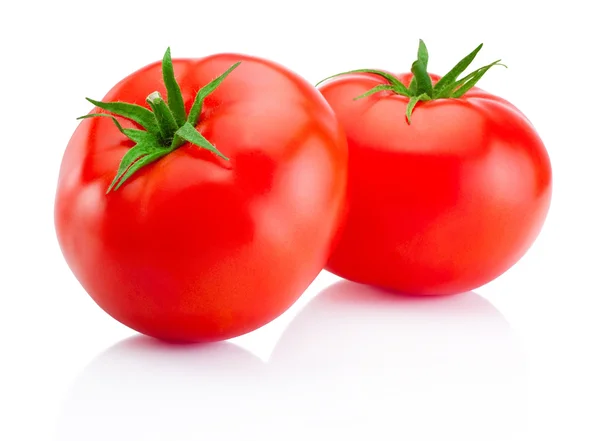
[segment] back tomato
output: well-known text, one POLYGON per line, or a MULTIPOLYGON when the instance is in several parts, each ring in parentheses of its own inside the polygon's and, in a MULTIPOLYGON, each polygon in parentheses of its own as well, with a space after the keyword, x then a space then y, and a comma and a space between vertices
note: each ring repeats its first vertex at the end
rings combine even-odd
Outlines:
MULTIPOLYGON (((507 101, 474 87, 460 97, 419 101, 413 111, 410 124, 406 117, 410 97, 386 89, 359 99, 353 99, 378 86, 391 84, 383 75, 354 71, 328 81, 320 87, 320 91, 333 108, 346 131, 349 151, 348 218, 340 233, 340 240, 326 267, 330 272, 352 281, 379 286, 408 294, 423 295, 453 294, 472 290, 496 278, 517 262, 534 242, 547 215, 551 197, 551 166, 545 147, 529 120, 507 101)), ((384 71, 409 89, 413 74, 394 75, 384 71)), ((430 75, 433 86, 440 80, 440 76, 430 75)))
MULTIPOLYGON (((106 193, 118 169, 120 160, 134 144, 107 118, 85 119, 76 130, 64 153, 56 197, 55 222, 60 246, 72 271, 92 298, 113 318, 142 333, 165 340, 198 342, 225 339, 249 332, 274 319, 296 300, 322 269, 329 255, 333 235, 339 221, 345 195, 347 150, 345 138, 334 114, 318 91, 305 80, 276 63, 245 55, 221 54, 199 59, 173 60, 174 74, 179 79, 185 110, 189 114, 196 92, 236 62, 242 63, 205 99, 196 129, 229 160, 187 142, 162 158, 140 169, 117 190, 106 193)), ((103 99, 144 105, 147 95, 156 90, 166 97, 160 63, 156 62, 124 78, 103 99)), ((141 128, 125 118, 117 118, 124 128, 141 128)))

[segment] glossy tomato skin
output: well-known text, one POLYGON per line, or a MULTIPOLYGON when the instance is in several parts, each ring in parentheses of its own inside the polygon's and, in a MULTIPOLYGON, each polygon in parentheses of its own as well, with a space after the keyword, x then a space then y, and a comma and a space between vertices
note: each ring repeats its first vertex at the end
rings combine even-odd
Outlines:
MULTIPOLYGON (((387 80, 372 74, 353 74, 341 76, 322 85, 319 89, 335 111, 347 134, 349 152, 348 199, 348 215, 338 244, 328 262, 327 269, 343 278, 415 295, 444 295, 469 291, 489 282, 507 270, 521 258, 539 234, 549 209, 552 183, 551 165, 544 145, 532 125, 522 113, 507 101, 477 88, 472 89, 460 99, 443 99, 416 104, 410 126, 405 117, 407 98, 387 92, 381 92, 363 99, 352 99, 387 80)), ((412 74, 397 76, 405 85, 409 84, 412 74)), ((440 77, 432 75, 434 84, 440 77)))
MULTIPOLYGON (((188 113, 197 91, 237 61, 243 61, 205 101, 197 129, 230 160, 226 161, 189 143, 137 173, 117 191, 105 194, 123 156, 132 143, 119 132, 108 117, 83 120, 68 143, 61 167, 55 203, 55 222, 58 239, 66 261, 84 288, 99 306, 118 321, 142 333, 165 340, 196 342, 221 340, 248 332, 276 318, 299 297, 325 264, 331 250, 333 235, 343 214, 346 182, 347 148, 342 128, 324 98, 308 82, 280 65, 254 57, 232 54, 220 54, 200 59, 177 59, 172 62, 188 113)), ((126 77, 106 95, 102 101, 122 101, 145 105, 145 96, 156 90, 166 97, 159 63, 154 63, 126 77)), ((125 128, 135 124, 118 118, 125 128)))

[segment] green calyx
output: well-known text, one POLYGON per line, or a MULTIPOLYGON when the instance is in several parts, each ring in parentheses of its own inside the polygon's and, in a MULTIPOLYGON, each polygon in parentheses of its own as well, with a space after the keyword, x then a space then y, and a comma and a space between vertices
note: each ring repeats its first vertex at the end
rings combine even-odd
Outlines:
POLYGON ((445 75, 434 85, 427 70, 429 55, 425 43, 419 39, 417 58, 413 63, 411 69, 413 76, 408 88, 396 77, 383 71, 371 69, 361 69, 345 72, 328 77, 320 81, 317 86, 327 80, 342 75, 356 73, 367 73, 379 75, 388 81, 388 84, 381 84, 374 87, 362 95, 355 97, 355 100, 361 99, 382 91, 388 91, 409 98, 406 113, 407 122, 410 124, 413 111, 418 102, 439 99, 458 99, 477 84, 477 83, 492 66, 506 66, 497 60, 470 73, 459 79, 458 77, 467 69, 483 46, 483 43, 461 60, 445 75))
POLYGON ((187 142, 207 150, 224 159, 229 160, 196 129, 201 114, 203 102, 241 62, 235 63, 221 75, 207 84, 198 91, 189 114, 186 114, 181 90, 175 78, 170 48, 168 48, 162 60, 163 79, 167 93, 167 103, 158 92, 151 92, 146 99, 150 109, 139 105, 122 102, 101 102, 86 98, 90 102, 97 107, 110 113, 92 113, 78 118, 108 117, 112 119, 119 131, 135 143, 134 145, 122 158, 116 174, 106 193, 118 190, 135 172, 169 154, 187 142), (114 115, 128 119, 140 125, 144 130, 132 129, 124 129, 114 115))

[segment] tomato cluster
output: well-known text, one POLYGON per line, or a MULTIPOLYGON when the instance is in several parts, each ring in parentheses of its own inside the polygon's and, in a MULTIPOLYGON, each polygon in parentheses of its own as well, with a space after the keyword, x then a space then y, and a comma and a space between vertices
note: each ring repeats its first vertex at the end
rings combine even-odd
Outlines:
POLYGON ((274 319, 294 303, 323 268, 349 280, 418 295, 452 294, 467 291, 493 280, 518 261, 537 237, 549 208, 551 193, 551 169, 547 151, 530 121, 510 103, 474 86, 495 62, 459 79, 480 49, 481 45, 442 77, 427 73, 427 48, 422 42, 410 73, 399 75, 364 68, 331 77, 316 88, 280 64, 247 55, 220 54, 198 59, 172 59, 168 49, 163 59, 136 71, 115 85, 101 102, 89 99, 96 109, 83 117, 67 147, 61 165, 55 204, 55 228, 64 257, 80 283, 99 306, 118 321, 142 333, 169 341, 212 341, 230 338, 253 330, 274 319))

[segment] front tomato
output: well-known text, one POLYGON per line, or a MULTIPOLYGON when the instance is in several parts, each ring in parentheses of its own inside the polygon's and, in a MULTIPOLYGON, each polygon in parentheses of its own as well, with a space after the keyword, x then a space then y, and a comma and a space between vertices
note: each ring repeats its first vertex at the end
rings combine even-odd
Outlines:
POLYGON ((168 50, 162 64, 154 63, 121 80, 100 103, 92 100, 101 116, 116 115, 116 121, 106 118, 85 118, 77 128, 66 149, 60 171, 55 206, 55 222, 58 239, 67 263, 90 296, 112 317, 141 333, 171 341, 211 341, 233 337, 260 327, 286 310, 316 277, 329 256, 332 238, 343 209, 346 181, 346 141, 336 118, 322 96, 306 81, 278 64, 245 55, 221 54, 199 59, 171 60, 168 50))
POLYGON ((413 64, 412 73, 396 76, 384 71, 362 70, 349 72, 325 83, 319 89, 335 111, 347 134, 349 152, 348 217, 337 246, 328 262, 327 270, 350 280, 383 287, 410 294, 429 295, 459 293, 479 287, 503 273, 521 258, 538 235, 548 211, 551 197, 551 165, 543 143, 528 119, 510 103, 473 86, 495 62, 459 79, 479 50, 481 45, 442 78, 427 73, 427 50, 421 41, 418 60, 413 64))

